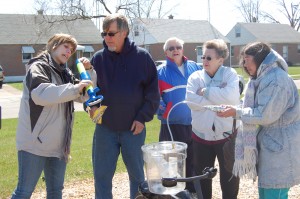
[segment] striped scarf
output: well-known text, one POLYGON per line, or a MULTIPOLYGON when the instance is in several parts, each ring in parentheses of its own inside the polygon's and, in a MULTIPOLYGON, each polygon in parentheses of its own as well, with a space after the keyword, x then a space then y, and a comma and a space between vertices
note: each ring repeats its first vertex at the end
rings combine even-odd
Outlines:
MULTIPOLYGON (((70 157, 70 150, 72 135, 72 124, 74 108, 74 101, 69 101, 64 103, 66 108, 65 110, 66 124, 66 128, 63 145, 64 149, 63 147, 64 160, 67 162, 69 161, 70 157)), ((73 74, 69 68, 65 67, 62 74, 64 83, 70 83, 75 84, 76 79, 75 78, 73 74)))
MULTIPOLYGON (((257 137, 259 129, 257 125, 252 124, 248 124, 240 120, 240 125, 236 139, 235 148, 235 161, 233 169, 233 174, 240 177, 245 176, 251 179, 255 180, 257 174, 256 165, 258 162, 257 137)), ((278 53, 272 50, 266 57, 258 69, 256 79, 249 79, 248 85, 246 91, 243 104, 243 108, 248 108, 255 109, 255 95, 260 82, 263 77, 271 70, 276 67, 280 67, 287 72, 288 67, 286 63, 282 57, 278 53)))

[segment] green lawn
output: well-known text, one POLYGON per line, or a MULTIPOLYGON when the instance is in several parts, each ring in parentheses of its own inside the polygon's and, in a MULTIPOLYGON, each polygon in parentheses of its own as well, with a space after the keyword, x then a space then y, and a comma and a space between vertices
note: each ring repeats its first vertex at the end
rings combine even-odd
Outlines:
MULTIPOLYGON (((76 112, 74 126, 71 153, 72 158, 67 168, 66 177, 66 182, 87 179, 93 177, 92 170, 91 156, 92 144, 92 138, 94 129, 94 125, 87 116, 85 112, 76 112)), ((17 182, 17 157, 15 143, 15 135, 17 123, 17 119, 2 119, 2 129, 0 129, 0 170, 1 174, 0 183, 0 198, 5 198, 9 196, 15 187, 17 182)), ((146 124, 147 132, 146 143, 157 142, 160 125, 159 121, 155 118, 154 120, 146 124)), ((289 74, 295 79, 300 79, 300 67, 289 67, 289 74)), ((119 158, 117 169, 117 172, 123 172, 126 170, 121 158, 119 158)), ((248 79, 247 74, 240 68, 235 68, 240 75, 244 76, 246 83, 248 79)), ((23 89, 22 83, 8 83, 19 90, 23 89)), ((38 184, 38 187, 44 186, 44 183, 41 179, 38 184)))
POLYGON ((14 87, 15 88, 19 90, 23 90, 23 83, 21 82, 17 82, 15 83, 8 83, 9 85, 14 87))
MULTIPOLYGON (((91 160, 92 144, 92 140, 94 128, 95 125, 91 122, 89 118, 85 112, 75 112, 75 118, 73 134, 71 150, 71 154, 72 158, 67 167, 66 178, 66 182, 75 181, 91 178, 93 177, 91 160)), ((0 184, 0 198, 5 198, 10 195, 16 186, 18 174, 17 159, 17 153, 15 145, 15 135, 17 123, 17 119, 2 119, 2 128, 0 131, 0 169, 1 173, 0 184)), ((160 126, 160 122, 155 118, 154 120, 146 124, 147 132, 146 143, 157 142, 160 126)), ((117 172, 124 172, 126 170, 121 158, 118 159, 117 172)), ((38 187, 44 186, 44 182, 40 179, 38 187)))
MULTIPOLYGON (((288 72, 290 76, 294 79, 300 79, 300 66, 291 66, 290 68, 289 66, 288 72)), ((247 82, 249 78, 247 73, 240 67, 238 67, 234 69, 236 70, 238 74, 243 76, 245 80, 245 82, 247 82)))
MULTIPOLYGON (((288 72, 290 76, 294 79, 300 79, 300 66, 291 66, 290 68, 289 66, 288 72)), ((236 68, 235 69, 240 76, 241 74, 244 78, 246 84, 247 83, 249 79, 249 77, 245 71, 240 67, 236 68)), ((299 96, 300 94, 300 90, 298 90, 299 96)))

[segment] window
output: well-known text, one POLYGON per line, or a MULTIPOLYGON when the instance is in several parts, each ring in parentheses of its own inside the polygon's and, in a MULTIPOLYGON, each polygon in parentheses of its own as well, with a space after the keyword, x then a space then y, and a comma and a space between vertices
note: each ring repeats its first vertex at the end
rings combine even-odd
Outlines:
POLYGON ((145 45, 145 49, 150 53, 150 45, 145 45))
POLYGON ((235 36, 237 37, 241 37, 241 30, 240 26, 236 26, 235 29, 235 36))
POLYGON ((234 46, 231 46, 231 48, 230 52, 232 57, 234 56, 234 46))
POLYGON ((297 51, 299 54, 300 52, 300 44, 298 44, 297 51))
POLYGON ((32 58, 34 53, 35 53, 35 51, 32 46, 22 46, 22 60, 23 62, 27 62, 32 58))
POLYGON ((139 36, 139 26, 137 25, 135 26, 134 27, 134 36, 139 36))
POLYGON ((201 46, 196 46, 196 49, 195 49, 197 56, 197 63, 202 63, 202 59, 201 58, 203 54, 203 47, 201 46))
POLYGON ((200 46, 198 46, 196 47, 197 53, 198 56, 202 56, 203 54, 203 48, 200 46))
POLYGON ((94 52, 94 48, 91 46, 84 46, 83 53, 83 57, 89 58, 89 60, 92 56, 94 52))
POLYGON ((282 57, 286 60, 288 60, 288 46, 283 46, 283 53, 282 57))

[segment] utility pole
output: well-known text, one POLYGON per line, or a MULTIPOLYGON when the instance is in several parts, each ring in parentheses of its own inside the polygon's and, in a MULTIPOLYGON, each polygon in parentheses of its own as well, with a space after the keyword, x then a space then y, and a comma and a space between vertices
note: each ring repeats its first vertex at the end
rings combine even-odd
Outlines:
MULTIPOLYGON (((99 16, 100 14, 100 0, 95 0, 96 8, 96 16, 99 16)), ((96 17, 95 21, 97 29, 100 30, 100 18, 98 17, 96 17)))
POLYGON ((208 0, 208 22, 210 22, 210 0, 208 0))

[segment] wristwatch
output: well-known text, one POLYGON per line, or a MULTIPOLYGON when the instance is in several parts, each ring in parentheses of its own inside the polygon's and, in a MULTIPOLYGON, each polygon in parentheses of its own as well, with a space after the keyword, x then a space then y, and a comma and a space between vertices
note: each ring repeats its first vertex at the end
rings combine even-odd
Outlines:
POLYGON ((85 70, 89 70, 93 69, 93 67, 91 64, 91 67, 88 69, 85 70))

